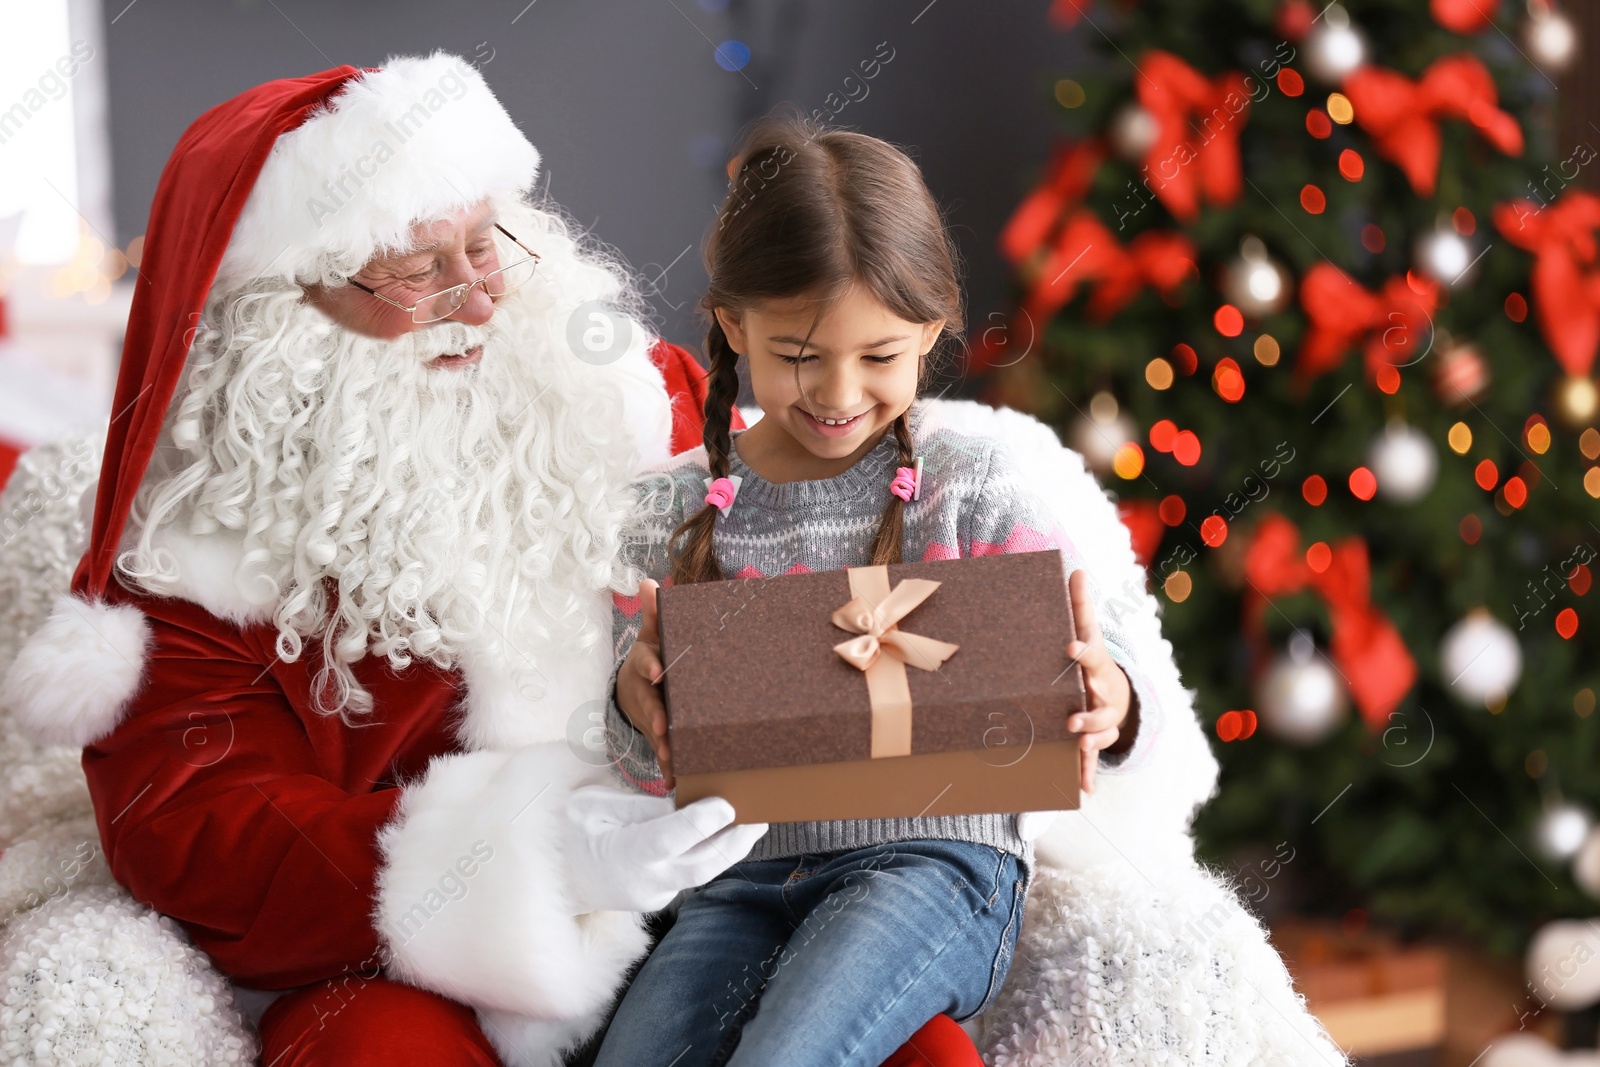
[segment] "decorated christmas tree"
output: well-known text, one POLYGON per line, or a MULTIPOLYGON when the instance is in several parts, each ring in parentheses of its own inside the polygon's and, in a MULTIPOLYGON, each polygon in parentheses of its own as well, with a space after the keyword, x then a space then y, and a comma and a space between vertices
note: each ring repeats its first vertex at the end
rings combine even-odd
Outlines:
POLYGON ((1362 914, 1403 930, 1463 933, 1499 950, 1515 950, 1546 919, 1595 913, 1600 886, 1600 832, 1590 833, 1590 811, 1600 805, 1600 611, 1588 596, 1600 533, 1600 444, 1592 370, 1600 335, 1600 198, 1579 190, 1595 150, 1556 141, 1554 77, 1577 49, 1571 22, 1551 7, 1472 0, 1315 6, 1302 0, 1057 0, 1051 18, 1080 32, 1100 53, 1092 73, 1068 71, 1054 87, 1064 133, 1001 237, 1018 279, 1018 311, 1008 326, 975 337, 972 357, 992 397, 1049 418, 1114 488, 1164 604, 1165 625, 1224 763, 1221 791, 1197 824, 1205 857, 1260 883, 1287 869, 1296 907, 1332 915, 1362 914))

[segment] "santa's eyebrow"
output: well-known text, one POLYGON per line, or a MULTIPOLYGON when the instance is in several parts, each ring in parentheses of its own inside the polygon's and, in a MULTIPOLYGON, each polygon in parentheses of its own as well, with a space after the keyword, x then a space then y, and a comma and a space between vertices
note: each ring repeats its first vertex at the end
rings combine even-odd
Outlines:
MULTIPOLYGON (((499 222, 498 212, 489 211, 479 224, 470 231, 468 241, 482 236, 499 222)), ((443 247, 443 243, 435 243, 433 244, 420 246, 406 253, 407 256, 432 253, 443 247)))

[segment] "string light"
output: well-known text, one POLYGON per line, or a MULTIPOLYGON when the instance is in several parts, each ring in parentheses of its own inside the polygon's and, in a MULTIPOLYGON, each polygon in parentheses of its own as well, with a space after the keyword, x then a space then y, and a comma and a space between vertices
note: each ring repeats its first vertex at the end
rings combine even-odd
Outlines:
POLYGON ((1152 388, 1159 391, 1163 391, 1171 387, 1174 381, 1174 371, 1172 366, 1166 359, 1158 357, 1149 362, 1145 369, 1145 379, 1152 388))
POLYGON ((1136 442, 1127 442, 1118 448, 1113 458, 1112 465, 1114 473, 1127 481, 1138 477, 1144 469, 1144 453, 1136 442))

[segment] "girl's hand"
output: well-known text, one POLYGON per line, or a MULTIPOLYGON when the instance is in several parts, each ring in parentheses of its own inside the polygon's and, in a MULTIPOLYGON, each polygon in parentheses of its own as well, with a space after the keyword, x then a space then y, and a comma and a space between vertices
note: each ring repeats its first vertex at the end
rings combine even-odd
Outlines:
POLYGON ((1098 623, 1090 594, 1087 572, 1080 567, 1069 579, 1069 592, 1079 638, 1066 645, 1066 653, 1082 665, 1087 693, 1087 708, 1069 717, 1068 728, 1080 734, 1081 779, 1084 792, 1093 793, 1099 752, 1117 742, 1121 726, 1129 713, 1132 692, 1129 680, 1119 665, 1111 658, 1098 623))
POLYGON ((620 668, 617 679, 617 704, 629 720, 650 742, 661 769, 665 788, 672 789, 675 785, 667 739, 667 717, 659 684, 665 672, 661 664, 657 598, 658 582, 644 578, 639 589, 643 612, 639 636, 620 668))

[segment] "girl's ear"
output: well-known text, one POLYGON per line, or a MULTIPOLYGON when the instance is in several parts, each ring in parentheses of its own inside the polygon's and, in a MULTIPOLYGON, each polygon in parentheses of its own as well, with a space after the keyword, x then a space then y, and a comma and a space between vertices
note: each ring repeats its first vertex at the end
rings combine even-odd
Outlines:
POLYGON ((945 318, 922 325, 922 336, 919 355, 924 356, 928 355, 943 330, 946 323, 945 318))
POLYGON ((743 314, 734 312, 724 307, 718 307, 713 310, 731 348, 739 355, 747 355, 748 351, 747 339, 743 325, 743 314))

